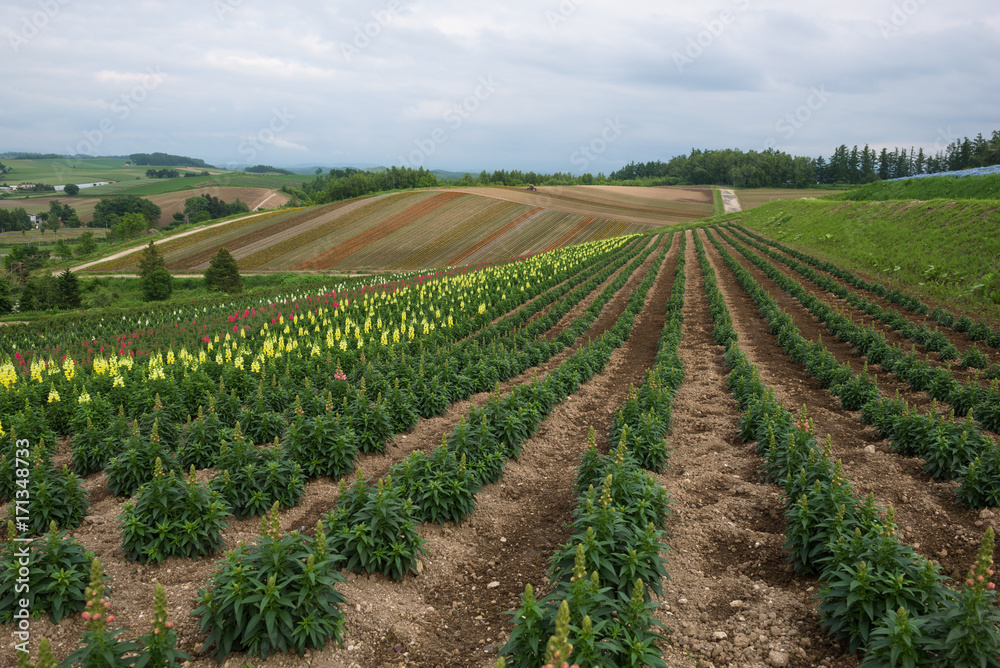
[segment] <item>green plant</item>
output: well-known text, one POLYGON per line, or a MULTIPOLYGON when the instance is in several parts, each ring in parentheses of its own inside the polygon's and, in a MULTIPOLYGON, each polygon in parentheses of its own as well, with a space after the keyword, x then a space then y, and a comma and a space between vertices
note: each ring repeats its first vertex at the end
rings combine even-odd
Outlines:
POLYGON ((347 558, 344 567, 355 572, 382 572, 397 581, 410 572, 415 572, 417 559, 424 553, 424 541, 413 526, 417 520, 417 513, 410 499, 403 499, 391 479, 379 480, 375 488, 368 487, 359 468, 356 482, 349 489, 342 479, 337 504, 324 519, 330 535, 331 550, 347 558))
POLYGON ((242 292, 242 281, 236 261, 231 254, 225 247, 221 247, 211 259, 204 275, 206 288, 211 291, 221 291, 231 294, 236 294, 242 292))
MULTIPOLYGON (((282 509, 294 506, 304 492, 305 479, 299 464, 289 459, 276 440, 274 446, 258 451, 251 447, 252 456, 245 456, 239 463, 223 464, 222 474, 213 478, 209 488, 219 493, 232 509, 237 518, 242 519, 249 516, 265 514, 276 501, 282 509)), ((224 460, 230 458, 227 453, 219 456, 224 460)))
POLYGON ((191 657, 186 653, 176 648, 177 642, 177 631, 173 628, 174 624, 167 620, 168 615, 165 592, 163 586, 157 582, 154 597, 154 607, 153 630, 137 639, 144 649, 137 658, 133 668, 175 668, 181 662, 190 661, 191 657))
POLYGON ((58 530, 53 522, 50 526, 48 534, 26 543, 15 542, 17 535, 13 521, 9 521, 7 529, 7 536, 0 549, 3 565, 0 576, 0 622, 11 623, 19 599, 27 599, 29 608, 35 617, 47 612, 53 625, 70 613, 82 610, 86 601, 85 592, 91 562, 95 556, 75 541, 67 538, 67 532, 58 530), (23 565, 20 561, 26 555, 31 555, 27 575, 20 571, 23 565))
POLYGON ((1000 644, 1000 613, 997 609, 997 597, 994 583, 989 580, 994 574, 993 565, 994 531, 989 527, 984 534, 976 562, 971 569, 963 586, 945 596, 940 607, 925 618, 923 649, 935 657, 934 665, 943 665, 959 667, 985 666, 989 668, 1000 666, 998 651, 1000 644))
POLYGON ((338 478, 348 473, 354 468, 358 450, 357 438, 347 419, 333 412, 331 405, 326 413, 312 417, 307 417, 299 412, 290 424, 283 445, 288 457, 299 464, 307 477, 312 478, 323 476, 338 478))
POLYGON ((974 345, 962 355, 961 364, 962 368, 975 368, 984 369, 990 366, 990 358, 975 345, 974 345))
POLYGON ((32 464, 27 473, 27 487, 28 497, 31 501, 30 510, 26 517, 14 514, 18 511, 12 505, 7 515, 19 523, 24 522, 30 534, 40 535, 50 528, 52 522, 65 529, 71 529, 77 527, 83 519, 89 506, 88 493, 79 483, 77 476, 64 465, 60 471, 51 463, 51 457, 41 444, 32 451, 32 464))
POLYGON ((421 451, 415 451, 405 459, 389 468, 393 483, 398 489, 400 497, 412 499, 415 512, 420 521, 443 523, 449 521, 459 522, 475 509, 476 494, 479 488, 475 475, 468 469, 465 454, 460 459, 447 447, 447 436, 442 434, 442 444, 428 455, 421 451))
POLYGON ((261 518, 261 537, 250 544, 243 543, 226 554, 204 589, 200 589, 193 616, 200 618, 200 631, 208 636, 204 645, 219 662, 233 651, 242 651, 265 658, 271 653, 294 651, 300 655, 308 648, 320 649, 331 639, 341 644, 345 619, 340 609, 344 599, 335 587, 344 581, 337 568, 342 558, 329 548, 322 524, 318 522, 314 539, 294 531, 286 534, 281 531, 278 518, 278 503, 274 504, 270 514, 261 518))
POLYGON ((223 441, 232 438, 232 433, 223 423, 215 409, 215 400, 213 396, 209 401, 209 407, 206 414, 199 404, 197 418, 189 421, 182 427, 180 439, 181 443, 177 450, 177 458, 179 465, 185 468, 192 466, 199 469, 212 467, 223 441))
POLYGON ((141 278, 141 286, 143 298, 146 302, 157 301, 162 301, 170 298, 173 292, 173 278, 167 269, 160 267, 156 267, 141 278))
POLYGON ((927 656, 920 647, 921 641, 924 637, 922 627, 926 620, 921 618, 911 619, 904 606, 895 611, 889 611, 886 616, 871 633, 864 660, 860 663, 861 668, 915 668, 929 663, 927 656))
POLYGON ((155 426, 148 439, 140 436, 138 423, 134 423, 132 436, 126 441, 124 451, 110 459, 105 471, 108 488, 114 496, 131 496, 144 484, 153 479, 155 462, 159 459, 162 465, 170 469, 176 468, 177 463, 172 453, 160 443, 155 426))
POLYGON ((179 479, 175 471, 164 473, 161 461, 156 459, 152 479, 138 490, 135 500, 124 505, 121 515, 123 551, 130 560, 158 563, 169 557, 190 558, 210 554, 224 545, 220 532, 225 525, 230 512, 229 506, 218 493, 198 484, 193 466, 187 480, 179 479))
POLYGON ((124 629, 120 628, 114 629, 110 626, 115 620, 115 616, 110 613, 110 601, 103 595, 105 590, 103 568, 99 560, 94 557, 90 571, 90 584, 86 591, 86 610, 81 614, 86 623, 86 629, 82 635, 79 648, 72 653, 60 664, 60 668, 70 668, 75 665, 84 668, 125 668, 133 665, 133 660, 125 656, 140 649, 140 644, 115 639, 124 629))

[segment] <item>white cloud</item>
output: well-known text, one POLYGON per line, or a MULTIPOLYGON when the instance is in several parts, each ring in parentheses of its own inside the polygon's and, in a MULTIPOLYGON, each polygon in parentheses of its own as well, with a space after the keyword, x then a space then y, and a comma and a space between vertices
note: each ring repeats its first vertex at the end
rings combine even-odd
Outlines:
POLYGON ((100 145, 100 153, 169 150, 224 164, 237 158, 242 140, 264 128, 276 107, 295 115, 286 134, 277 133, 266 158, 275 165, 285 153, 290 161, 306 152, 315 161, 396 164, 437 127, 449 135, 425 164, 431 168, 573 170, 572 152, 595 137, 607 119, 619 116, 630 126, 591 168, 608 172, 632 160, 666 159, 694 148, 759 148, 775 131, 776 121, 801 106, 813 86, 824 86, 835 96, 804 123, 784 147, 827 157, 840 144, 930 145, 941 126, 969 136, 994 131, 1000 100, 1000 6, 986 0, 968 0, 950 5, 916 1, 917 10, 899 15, 902 1, 850 0, 824 6, 784 0, 721 0, 715 4, 590 0, 519 0, 489 4, 441 0, 377 0, 372 3, 319 5, 293 0, 276 8, 251 0, 139 2, 124 12, 115 5, 68 3, 27 38, 19 33, 38 9, 37 0, 10 0, 9 32, 25 42, 6 51, 0 150, 62 151, 108 116, 110 105, 142 84, 150 67, 164 72, 165 81, 135 103, 100 145), (443 115, 473 95, 481 77, 495 77, 498 90, 478 100, 458 124, 443 115), (678 68, 677 53, 691 60, 678 68))

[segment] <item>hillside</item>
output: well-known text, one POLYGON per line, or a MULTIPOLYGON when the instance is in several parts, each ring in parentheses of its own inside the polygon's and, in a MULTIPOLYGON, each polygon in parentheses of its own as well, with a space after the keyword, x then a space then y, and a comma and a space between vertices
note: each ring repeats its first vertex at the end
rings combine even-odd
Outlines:
MULTIPOLYGON (((231 251, 243 271, 277 271, 284 270, 348 272, 388 269, 417 269, 494 261, 620 235, 647 232, 653 225, 613 216, 614 206, 558 194, 523 193, 529 200, 563 202, 562 208, 546 207, 522 201, 521 191, 502 189, 478 189, 475 194, 458 190, 411 191, 349 200, 332 204, 244 217, 160 242, 169 271, 202 272, 211 256, 222 246, 231 251)), ((134 272, 138 253, 86 267, 86 271, 134 272)), ((624 214, 638 212, 637 206, 623 208, 624 214)))
POLYGON ((776 202, 720 219, 735 221, 782 243, 879 280, 890 286, 903 288, 933 299, 942 300, 997 316, 1000 311, 1000 201, 964 200, 837 202, 817 200, 776 202))
POLYGON ((933 176, 871 183, 849 191, 831 196, 830 199, 856 201, 925 200, 942 198, 953 199, 1000 199, 1000 173, 974 176, 933 176))

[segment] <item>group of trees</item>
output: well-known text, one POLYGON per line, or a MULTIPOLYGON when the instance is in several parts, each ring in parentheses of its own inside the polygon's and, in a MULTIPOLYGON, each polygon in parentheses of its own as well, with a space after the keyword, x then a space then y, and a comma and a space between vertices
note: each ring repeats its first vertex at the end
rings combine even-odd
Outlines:
POLYGON ((22 207, 8 209, 6 208, 0 208, 0 232, 19 231, 24 231, 32 229, 32 223, 26 210, 22 207))
POLYGON ((161 179, 170 178, 176 178, 180 177, 180 173, 178 170, 165 168, 157 170, 151 168, 146 170, 145 175, 149 178, 161 179))
POLYGON ((132 164, 137 165, 176 166, 210 168, 214 167, 200 159, 168 154, 159 152, 153 153, 139 153, 131 154, 128 158, 132 164))
POLYGON ((238 198, 235 201, 228 203, 210 194, 205 194, 186 199, 183 213, 178 212, 174 214, 174 219, 180 222, 187 216, 189 221, 195 223, 242 213, 249 212, 249 206, 238 198))
POLYGON ((441 184, 433 173, 421 167, 417 169, 392 167, 380 172, 371 172, 354 168, 332 169, 325 175, 319 175, 311 182, 304 184, 300 192, 295 192, 290 186, 282 189, 313 203, 324 203, 357 197, 376 192, 391 190, 437 186, 441 184))
POLYGON ((848 148, 841 144, 828 159, 794 156, 772 149, 744 152, 737 149, 707 150, 692 149, 690 155, 675 156, 667 162, 632 163, 609 175, 609 181, 672 185, 722 184, 740 187, 807 187, 818 184, 851 184, 1000 164, 1000 131, 994 131, 988 140, 981 133, 973 139, 954 140, 944 149, 928 155, 923 149, 883 148, 877 152, 868 146, 848 148))
POLYGON ((294 173, 285 169, 278 168, 268 165, 264 165, 260 164, 255 166, 241 170, 247 173, 274 173, 286 175, 291 175, 294 173))
POLYGON ((150 201, 135 195, 120 195, 101 198, 94 210, 92 226, 97 227, 104 227, 109 230, 108 237, 113 240, 125 240, 137 236, 158 223, 161 213, 160 207, 150 201))

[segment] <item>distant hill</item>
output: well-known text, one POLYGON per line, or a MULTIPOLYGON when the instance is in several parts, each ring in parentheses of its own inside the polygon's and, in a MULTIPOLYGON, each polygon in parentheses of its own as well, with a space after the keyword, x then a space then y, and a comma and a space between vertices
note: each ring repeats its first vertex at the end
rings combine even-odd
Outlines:
POLYGON ((215 167, 200 159, 157 152, 148 154, 144 153, 131 154, 128 159, 136 165, 177 166, 209 168, 215 167))

